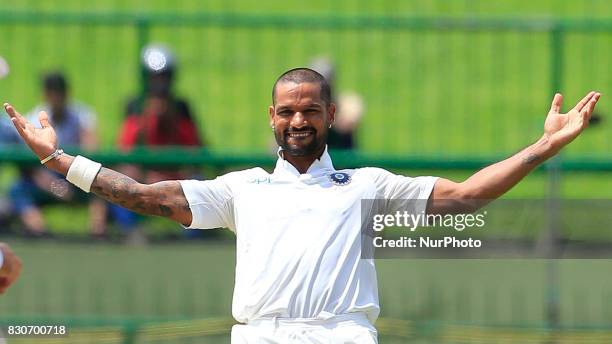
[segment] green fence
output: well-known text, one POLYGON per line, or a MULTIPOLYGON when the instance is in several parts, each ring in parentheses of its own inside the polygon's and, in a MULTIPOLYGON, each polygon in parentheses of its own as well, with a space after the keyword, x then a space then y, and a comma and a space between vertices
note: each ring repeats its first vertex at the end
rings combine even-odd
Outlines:
MULTIPOLYGON (((229 330, 233 322, 230 318, 235 256, 234 243, 212 243, 188 245, 155 245, 146 249, 118 246, 12 242, 23 257, 25 269, 21 280, 0 299, 0 324, 50 323, 67 325, 72 335, 61 343, 98 343, 103 338, 115 343, 227 343, 229 330)), ((564 260, 559 262, 559 322, 556 327, 550 327, 545 303, 547 298, 546 261, 521 259, 507 260, 384 259, 376 261, 382 314, 377 326, 381 335, 381 343, 545 343, 555 336, 558 343, 601 343, 612 332, 611 260, 564 260)))
MULTIPOLYGON (((0 15, 0 34, 7 49, 2 52, 13 68, 10 76, 0 82, 0 94, 26 112, 39 100, 38 77, 44 70, 60 67, 69 74, 75 98, 92 105, 99 115, 99 130, 105 147, 113 147, 128 96, 139 91, 139 50, 146 42, 163 42, 177 53, 180 66, 178 92, 193 103, 201 131, 211 147, 251 152, 265 150, 271 141, 266 119, 271 86, 276 76, 290 67, 306 65, 316 56, 328 56, 337 66, 337 84, 340 92, 355 92, 363 97, 366 110, 358 135, 360 150, 371 153, 389 153, 436 157, 508 154, 538 138, 554 91, 563 91, 569 104, 589 90, 598 89, 605 95, 598 110, 605 115, 609 109, 605 96, 612 88, 609 60, 612 56, 612 21, 608 19, 417 17, 407 15, 346 15, 342 13, 318 15, 255 14, 216 11, 201 13, 170 12, 149 14, 127 13, 20 12, 2 11, 0 15)), ((611 149, 609 124, 592 130, 569 148, 568 156, 606 156, 611 149)))

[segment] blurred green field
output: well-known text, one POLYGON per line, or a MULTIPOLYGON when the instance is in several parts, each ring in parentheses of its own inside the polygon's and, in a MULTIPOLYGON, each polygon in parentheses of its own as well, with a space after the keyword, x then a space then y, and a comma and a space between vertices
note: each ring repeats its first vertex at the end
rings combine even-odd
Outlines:
MULTIPOLYGON (((202 133, 213 148, 249 151, 267 149, 271 140, 266 119, 271 85, 278 74, 291 67, 308 64, 313 56, 326 55, 337 63, 339 90, 361 93, 366 103, 366 116, 359 132, 360 147, 365 151, 439 156, 485 154, 508 154, 535 140, 540 134, 553 92, 551 71, 554 54, 547 31, 446 30, 438 29, 411 30, 406 28, 384 29, 366 21, 362 25, 345 28, 342 23, 364 17, 389 19, 417 16, 496 18, 541 18, 543 30, 545 18, 612 18, 612 7, 608 1, 427 1, 317 1, 308 3, 265 1, 181 1, 169 3, 162 1, 102 1, 88 2, 63 0, 55 2, 11 1, 1 3, 0 35, 4 44, 0 51, 11 64, 11 75, 0 82, 0 94, 26 112, 40 100, 38 78, 43 71, 53 68, 65 69, 72 82, 75 98, 92 105, 99 115, 99 131, 104 147, 112 147, 116 139, 125 101, 139 90, 138 54, 138 27, 130 24, 52 24, 40 19, 42 14, 92 12, 100 14, 128 12, 154 15, 206 13, 235 13, 223 23, 183 24, 180 19, 149 26, 148 41, 167 43, 176 52, 180 63, 178 93, 192 101, 202 133), (30 11, 31 17, 12 25, 10 18, 20 11, 30 11), (286 26, 294 18, 297 26, 286 26)), ((591 89, 599 89, 604 95, 598 109, 605 115, 611 110, 605 95, 612 92, 612 75, 609 61, 612 56, 612 36, 610 32, 569 32, 560 40, 562 57, 561 90, 570 104, 591 89)), ((604 125, 593 129, 571 147, 569 155, 609 155, 612 127, 604 125)))
MULTIPOLYGON (((24 261, 23 277, 5 297, 0 298, 0 319, 79 319, 83 322, 116 323, 128 320, 176 320, 194 318, 230 318, 235 258, 234 244, 155 245, 145 249, 108 245, 81 245, 52 243, 10 242, 24 261)), ((419 330, 411 342, 431 343, 439 324, 511 325, 519 328, 544 327, 546 322, 545 302, 548 294, 546 282, 547 262, 543 260, 445 260, 390 259, 377 261, 382 318, 416 323, 419 330)), ((560 303, 560 325, 575 328, 610 328, 612 324, 612 278, 609 273, 612 260, 563 260, 559 262, 558 298, 560 303)), ((406 339, 391 336, 381 328, 381 343, 405 343, 406 339)), ((227 337, 212 336, 209 343, 227 342, 227 337)), ((207 342, 204 337, 196 342, 207 342)))

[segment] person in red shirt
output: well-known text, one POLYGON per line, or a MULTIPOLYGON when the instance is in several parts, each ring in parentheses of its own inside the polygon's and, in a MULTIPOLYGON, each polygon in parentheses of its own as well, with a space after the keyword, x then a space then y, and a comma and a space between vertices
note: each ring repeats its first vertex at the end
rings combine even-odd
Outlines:
POLYGON ((192 119, 191 112, 188 105, 184 100, 165 98, 150 98, 144 100, 136 99, 129 104, 127 112, 127 116, 124 122, 119 140, 119 145, 126 150, 136 145, 155 146, 198 146, 201 144, 196 126, 192 119))
MULTIPOLYGON (((198 132, 197 126, 193 118, 188 102, 174 95, 172 91, 172 87, 176 72, 175 58, 171 52, 163 46, 155 45, 149 45, 143 50, 142 59, 142 67, 144 83, 144 89, 141 95, 134 98, 127 103, 126 114, 118 139, 118 144, 121 149, 126 151, 138 146, 147 148, 177 146, 202 147, 203 143, 198 132)), ((142 174, 139 167, 132 165, 124 165, 118 168, 124 173, 135 179, 148 183, 192 177, 194 171, 162 168, 154 168, 142 174)), ((111 206, 111 214, 119 223, 121 227, 126 229, 134 227, 136 223, 136 215, 122 208, 115 206, 111 206)))

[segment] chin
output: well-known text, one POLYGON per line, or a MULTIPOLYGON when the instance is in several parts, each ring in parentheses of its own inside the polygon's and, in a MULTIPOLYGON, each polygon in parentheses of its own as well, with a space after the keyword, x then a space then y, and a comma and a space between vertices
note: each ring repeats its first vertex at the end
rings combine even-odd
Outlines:
POLYGON ((305 147, 288 146, 288 147, 283 148, 283 151, 291 156, 298 157, 306 156, 310 154, 309 150, 305 147))
POLYGON ((289 155, 295 157, 301 157, 314 155, 318 153, 324 146, 316 145, 313 143, 309 143, 311 144, 301 145, 286 144, 281 146, 284 152, 289 155))

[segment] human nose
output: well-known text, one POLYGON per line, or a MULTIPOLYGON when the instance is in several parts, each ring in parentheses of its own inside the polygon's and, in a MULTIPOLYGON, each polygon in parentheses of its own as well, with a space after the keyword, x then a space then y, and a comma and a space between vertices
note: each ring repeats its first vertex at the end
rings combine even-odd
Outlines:
POLYGON ((292 127, 299 128, 306 126, 307 123, 303 114, 301 111, 298 111, 292 116, 291 123, 290 123, 292 127))

